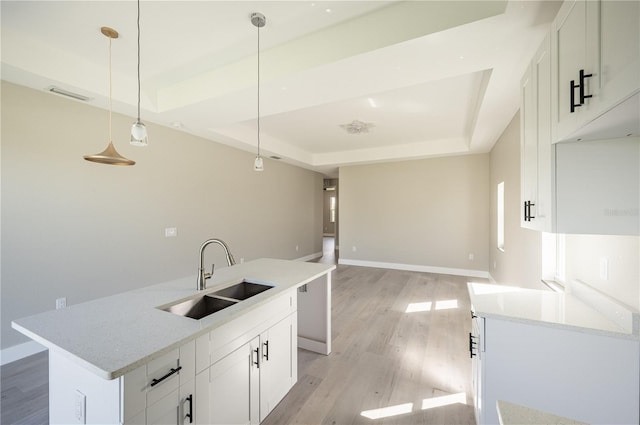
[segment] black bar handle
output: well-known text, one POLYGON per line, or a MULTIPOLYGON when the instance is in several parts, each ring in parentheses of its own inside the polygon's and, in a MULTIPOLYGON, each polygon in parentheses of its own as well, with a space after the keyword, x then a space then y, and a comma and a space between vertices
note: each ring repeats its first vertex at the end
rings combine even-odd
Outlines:
POLYGON ((472 310, 470 312, 472 320, 473 319, 477 318, 477 314, 476 316, 472 310))
POLYGON ((571 80, 570 83, 570 111, 571 113, 575 112, 575 108, 583 105, 580 103, 576 104, 575 101, 575 89, 580 87, 581 88, 581 92, 582 94, 582 89, 581 85, 577 84, 575 84, 575 80, 571 80))
POLYGON ((528 219, 528 221, 530 221, 536 217, 531 214, 531 206, 535 206, 535 204, 530 201, 529 202, 528 219))
POLYGON ((476 355, 473 350, 475 344, 477 344, 473 341, 473 337, 472 333, 469 333, 469 346, 470 358, 472 358, 476 355))
POLYGON ((150 385, 152 387, 160 383, 174 374, 179 372, 182 368, 182 366, 178 366, 177 368, 171 368, 170 372, 158 379, 153 379, 150 385))
POLYGON ((528 221, 528 201, 525 201, 524 204, 524 221, 528 221))
POLYGON ((257 353, 256 354, 256 359, 254 362, 253 360, 253 364, 257 366, 258 369, 260 366, 260 362, 259 347, 252 351, 252 358, 253 356, 253 352, 257 353))
POLYGON ((193 394, 191 394, 184 400, 189 402, 189 413, 185 415, 185 418, 189 418, 189 423, 193 423, 193 394))
POLYGON ((593 74, 585 74, 585 72, 582 68, 579 72, 580 82, 580 105, 584 104, 586 98, 592 98, 592 95, 585 95, 585 79, 593 76, 593 74))
POLYGON ((267 362, 269 359, 269 342, 268 340, 262 344, 266 347, 265 348, 263 351, 263 356, 266 360, 267 362))

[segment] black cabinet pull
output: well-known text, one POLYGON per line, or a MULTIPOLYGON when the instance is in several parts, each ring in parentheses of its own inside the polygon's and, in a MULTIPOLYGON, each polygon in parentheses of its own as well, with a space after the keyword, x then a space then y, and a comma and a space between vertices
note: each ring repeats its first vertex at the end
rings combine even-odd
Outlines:
MULTIPOLYGON (((575 84, 575 80, 571 80, 570 83, 570 111, 571 113, 575 112, 575 108, 578 107, 582 106, 582 103, 575 104, 575 89, 580 87, 580 85, 575 84)), ((582 93, 582 88, 581 91, 582 93)))
POLYGON ((189 413, 185 415, 185 418, 189 418, 189 423, 193 423, 193 394, 190 394, 186 399, 185 401, 188 401, 189 405, 189 413))
POLYGON ((579 71, 579 84, 575 84, 575 80, 570 80, 570 112, 573 113, 576 107, 580 107, 585 103, 585 99, 592 98, 591 94, 585 96, 585 79, 593 76, 593 74, 585 74, 584 68, 579 71), (579 87, 580 103, 575 104, 575 89, 579 87))
POLYGON ((259 347, 252 351, 252 359, 253 357, 253 352, 257 353, 256 354, 256 360, 252 362, 258 369, 260 366, 260 362, 259 347))
POLYGON ((585 72, 582 68, 579 73, 580 81, 580 105, 584 104, 586 98, 590 98, 593 96, 591 95, 585 95, 585 79, 593 76, 593 74, 585 74, 585 72))
POLYGON ((530 220, 536 217, 534 216, 532 216, 531 213, 531 206, 535 206, 535 204, 530 201, 525 201, 524 204, 524 221, 532 221, 530 220))
POLYGON ((174 374, 179 372, 182 368, 183 367, 179 366, 176 368, 171 368, 170 372, 158 379, 153 379, 150 385, 152 387, 160 383, 174 374))
POLYGON ((263 351, 263 356, 266 360, 267 362, 269 359, 269 342, 267 339, 267 341, 263 343, 263 344, 265 348, 263 351))
POLYGON ((474 339, 472 333, 469 333, 469 346, 470 358, 472 358, 476 356, 476 354, 473 350, 476 343, 473 339, 474 339))
POLYGON ((476 316, 473 311, 470 311, 471 317, 473 319, 477 318, 477 314, 476 316))

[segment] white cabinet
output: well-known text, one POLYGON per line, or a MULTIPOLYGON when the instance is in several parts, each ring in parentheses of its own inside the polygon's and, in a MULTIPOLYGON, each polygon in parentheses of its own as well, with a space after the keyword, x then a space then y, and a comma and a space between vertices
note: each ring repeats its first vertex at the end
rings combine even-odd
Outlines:
MULTIPOLYGON (((552 25, 551 38, 551 50, 553 61, 551 113, 552 111, 552 136, 554 142, 577 139, 576 133, 583 139, 583 134, 576 132, 590 122, 601 116, 629 97, 640 91, 640 1, 567 0, 563 4, 552 25)), ((608 137, 621 137, 626 134, 615 134, 615 128, 611 128, 608 137)))
POLYGON ((526 323, 489 317, 481 318, 484 325, 484 339, 478 346, 478 383, 475 397, 479 424, 499 424, 496 402, 502 400, 592 424, 624 424, 639 423, 640 417, 638 402, 640 398, 640 341, 634 339, 526 323))
POLYGON ((198 424, 259 424, 284 397, 295 383, 297 379, 296 313, 293 313, 262 332, 214 363, 206 370, 198 374, 196 381, 197 404, 198 408, 196 416, 198 424))
POLYGON ((529 229, 545 231, 552 231, 553 177, 552 171, 553 155, 551 141, 551 117, 548 105, 551 97, 551 66, 550 41, 548 36, 538 50, 521 81, 521 226, 529 229))
POLYGON ((291 315, 270 328, 260 335, 260 379, 259 383, 260 393, 260 422, 264 419, 286 395, 297 380, 297 319, 296 315, 291 315))

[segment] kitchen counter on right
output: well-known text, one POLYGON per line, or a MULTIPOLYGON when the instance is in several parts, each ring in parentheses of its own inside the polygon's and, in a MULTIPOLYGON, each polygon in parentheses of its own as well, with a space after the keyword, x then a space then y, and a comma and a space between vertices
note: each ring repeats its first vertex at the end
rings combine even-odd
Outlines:
POLYGON ((629 307, 623 305, 581 282, 577 281, 568 284, 566 292, 557 292, 550 290, 535 290, 503 285, 468 282, 468 290, 474 315, 497 318, 579 331, 640 340, 640 314, 629 307))
POLYGON ((574 282, 565 287, 565 292, 525 289, 508 286, 478 283, 468 283, 472 309, 472 331, 469 336, 469 349, 472 360, 472 378, 476 416, 479 425, 496 425, 500 423, 497 402, 502 401, 593 425, 640 424, 640 339, 638 331, 638 313, 581 282, 574 282))

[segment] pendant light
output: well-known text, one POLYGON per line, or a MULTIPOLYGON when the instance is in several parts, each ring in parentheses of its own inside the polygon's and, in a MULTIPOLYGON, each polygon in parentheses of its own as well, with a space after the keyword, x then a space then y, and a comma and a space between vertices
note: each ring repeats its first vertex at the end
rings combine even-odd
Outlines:
POLYGON ((257 149, 257 155, 254 161, 254 171, 264 171, 264 166, 263 159, 260 154, 260 28, 266 25, 266 19, 264 15, 260 13, 251 13, 251 22, 258 29, 257 46, 257 149))
POLYGON ((138 85, 137 102, 137 120, 133 124, 131 130, 130 144, 136 146, 147 146, 148 142, 148 138, 147 129, 140 119, 140 106, 141 90, 140 67, 140 0, 138 0, 137 3, 137 81, 138 85))
POLYGON ((88 161, 111 165, 121 165, 125 166, 134 165, 135 161, 130 160, 120 155, 116 150, 112 142, 112 87, 111 64, 111 45, 112 39, 120 37, 117 31, 108 27, 101 27, 101 33, 109 38, 109 143, 106 149, 100 153, 92 155, 85 155, 84 159, 88 161))

